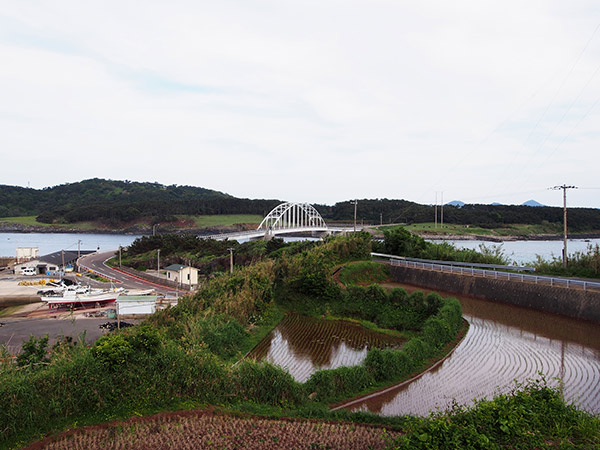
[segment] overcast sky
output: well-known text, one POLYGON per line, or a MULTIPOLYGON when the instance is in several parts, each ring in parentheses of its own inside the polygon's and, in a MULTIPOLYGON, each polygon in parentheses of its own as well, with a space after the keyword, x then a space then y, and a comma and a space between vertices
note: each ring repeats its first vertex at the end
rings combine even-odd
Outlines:
POLYGON ((0 88, 1 184, 41 188, 94 177, 207 187, 237 196, 330 204, 354 198, 399 198, 425 203, 448 201, 519 204, 532 198, 547 205, 562 205, 562 193, 546 189, 563 183, 580 187, 568 193, 571 206, 600 207, 600 2, 575 0, 429 1, 343 0, 95 1, 0 1, 0 88))

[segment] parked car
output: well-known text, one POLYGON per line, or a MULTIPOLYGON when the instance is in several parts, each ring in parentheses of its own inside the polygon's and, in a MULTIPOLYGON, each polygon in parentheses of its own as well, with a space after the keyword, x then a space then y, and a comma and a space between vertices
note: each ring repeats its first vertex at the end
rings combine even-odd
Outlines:
POLYGON ((21 274, 24 275, 30 276, 34 276, 38 273, 36 273, 36 268, 32 267, 27 267, 23 269, 22 268, 21 274))

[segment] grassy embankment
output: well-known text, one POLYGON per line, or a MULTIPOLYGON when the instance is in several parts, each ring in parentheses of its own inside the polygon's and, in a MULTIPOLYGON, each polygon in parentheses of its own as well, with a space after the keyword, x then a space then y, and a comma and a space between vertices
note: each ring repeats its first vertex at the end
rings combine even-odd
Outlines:
POLYGON ((203 228, 217 226, 230 226, 238 224, 255 224, 258 226, 263 219, 263 217, 259 215, 220 215, 188 216, 178 215, 177 217, 184 220, 193 220, 195 228, 203 228))
POLYGON ((86 231, 95 229, 97 227, 91 222, 82 222, 70 224, 51 224, 39 222, 36 220, 36 216, 22 216, 18 217, 6 217, 0 218, 0 224, 20 225, 39 228, 41 229, 46 228, 62 228, 70 230, 74 229, 77 230, 86 231))
MULTIPOLYGON (((154 315, 145 325, 103 337, 91 347, 64 342, 47 354, 40 341, 30 342, 18 368, 6 363, 0 371, 0 399, 6 407, 0 410, 1 445, 13 445, 74 424, 95 423, 168 409, 181 409, 212 404, 228 405, 232 409, 249 410, 276 415, 327 415, 327 404, 397 381, 420 368, 452 338, 461 322, 458 302, 447 302, 437 296, 408 295, 400 289, 388 293, 377 287, 356 287, 344 292, 331 280, 332 267, 345 261, 368 257, 370 237, 362 233, 357 237, 339 238, 306 250, 303 245, 290 245, 293 254, 281 252, 277 258, 242 268, 232 275, 224 274, 215 278, 194 296, 181 300, 177 307, 154 315), (413 338, 401 349, 371 350, 364 365, 317 371, 304 385, 294 381, 288 373, 272 365, 247 361, 234 364, 258 339, 263 337, 279 319, 282 313, 295 305, 319 315, 327 312, 340 317, 352 317, 370 321, 381 327, 408 327, 407 331, 413 338)), ((394 424, 399 420, 370 417, 370 421, 394 424)))
MULTIPOLYGON (((39 341, 30 343, 27 354, 20 358, 20 368, 5 364, 0 371, 0 401, 5 406, 0 412, 1 445, 17 445, 61 428, 172 409, 184 409, 213 404, 225 405, 232 410, 251 412, 275 417, 298 416, 384 424, 389 427, 407 427, 408 435, 425 442, 432 436, 444 435, 445 422, 426 430, 405 418, 386 418, 360 413, 328 413, 328 404, 404 378, 424 365, 428 358, 435 357, 455 335, 462 321, 458 302, 420 293, 407 294, 401 288, 387 292, 377 286, 349 286, 345 292, 330 279, 334 265, 369 256, 370 237, 361 234, 355 237, 340 238, 310 248, 292 244, 292 252, 282 249, 277 257, 215 278, 194 296, 181 300, 178 306, 155 315, 145 325, 103 337, 91 347, 65 342, 46 354, 39 341), (370 349, 364 365, 317 371, 305 384, 296 383, 288 373, 272 365, 247 361, 234 364, 255 339, 264 336, 285 310, 293 307, 319 315, 326 314, 369 321, 379 327, 393 328, 413 337, 400 349, 370 349)), ((494 417, 507 418, 508 436, 514 442, 531 431, 529 414, 521 421, 513 419, 521 409, 518 404, 516 412, 507 407, 494 417)), ((570 428, 559 428, 575 443, 588 442, 594 426, 587 425, 586 416, 576 416, 570 428)), ((472 447, 478 442, 470 439, 492 439, 495 428, 483 429, 465 437, 472 447)), ((349 278, 364 280, 369 276, 357 275, 349 278)))
MULTIPOLYGON (((467 236, 472 235, 485 237, 490 236, 500 238, 510 236, 515 236, 523 238, 541 235, 560 235, 563 227, 559 224, 546 223, 542 224, 513 224, 500 227, 485 228, 467 225, 447 224, 435 226, 435 223, 419 223, 405 226, 407 230, 420 235, 446 235, 467 236)), ((390 228, 390 226, 381 226, 380 229, 390 228)))
MULTIPOLYGON (((188 215, 178 215, 177 218, 182 224, 182 228, 194 228, 198 229, 202 228, 222 226, 230 226, 238 224, 258 224, 262 221, 263 217, 259 215, 202 215, 198 216, 188 215)), ((36 221, 36 216, 22 216, 20 217, 6 217, 0 218, 0 223, 12 224, 44 228, 62 228, 70 230, 77 230, 86 231, 100 229, 106 229, 107 227, 99 222, 88 222, 60 223, 50 224, 36 221)), ((136 223, 128 223, 126 227, 137 226, 151 228, 152 225, 147 221, 136 223)), ((165 223, 164 227, 177 228, 177 223, 165 223)))

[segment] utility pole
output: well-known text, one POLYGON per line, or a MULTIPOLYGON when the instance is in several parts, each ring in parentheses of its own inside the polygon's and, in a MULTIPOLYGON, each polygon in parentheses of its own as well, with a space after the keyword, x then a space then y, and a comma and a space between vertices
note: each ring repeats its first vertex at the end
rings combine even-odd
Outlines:
POLYGON ((122 251, 122 246, 119 246, 119 267, 121 267, 121 263, 122 251))
POLYGON ((380 212, 380 226, 383 224, 382 219, 382 212, 380 212))
POLYGON ((157 277, 160 278, 160 249, 158 249, 157 252, 157 277))
POLYGON ((444 217, 443 216, 443 209, 444 205, 443 200, 443 191, 441 191, 441 228, 443 228, 444 217))
POLYGON ((80 252, 80 248, 81 240, 78 240, 78 253, 76 267, 76 271, 79 272, 79 268, 80 252))
POLYGON ((234 264, 233 255, 233 248, 228 248, 228 249, 230 253, 230 273, 233 273, 233 262, 234 264))
POLYGON ((549 189, 553 190, 557 190, 562 189, 563 191, 563 208, 564 224, 563 234, 564 238, 563 255, 563 267, 567 268, 567 262, 568 264, 567 257, 567 189, 579 189, 575 186, 567 186, 565 183, 561 186, 555 186, 549 189))
POLYGON ((437 228, 438 217, 437 212, 438 201, 437 196, 438 192, 436 190, 435 195, 435 203, 434 207, 435 213, 435 223, 434 228, 438 229, 437 228))
POLYGON ((351 203, 354 205, 354 231, 356 234, 356 230, 357 212, 357 204, 358 202, 356 198, 354 202, 351 203))

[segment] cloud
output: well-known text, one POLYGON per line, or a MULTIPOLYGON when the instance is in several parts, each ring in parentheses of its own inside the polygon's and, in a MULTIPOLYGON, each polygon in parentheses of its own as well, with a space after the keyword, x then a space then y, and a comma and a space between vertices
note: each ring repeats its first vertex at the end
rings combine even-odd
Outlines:
MULTIPOLYGON (((4 63, 0 78, 0 129, 7 154, 2 183, 42 187, 96 176, 203 186, 246 197, 264 197, 327 203, 358 197, 403 198, 428 203, 443 189, 447 198, 476 201, 504 201, 518 191, 549 205, 562 201, 544 188, 560 183, 596 185, 592 168, 597 161, 600 85, 594 74, 600 63, 600 32, 595 21, 600 11, 595 2, 460 2, 272 1, 246 2, 226 0, 219 2, 146 2, 141 9, 139 3, 110 1, 94 4, 66 1, 51 4, 18 2, 6 5, 0 17, 0 57, 4 63), (60 161, 60 170, 47 170, 52 161, 60 161)), ((582 191, 578 206, 600 206, 592 191, 582 191)))

